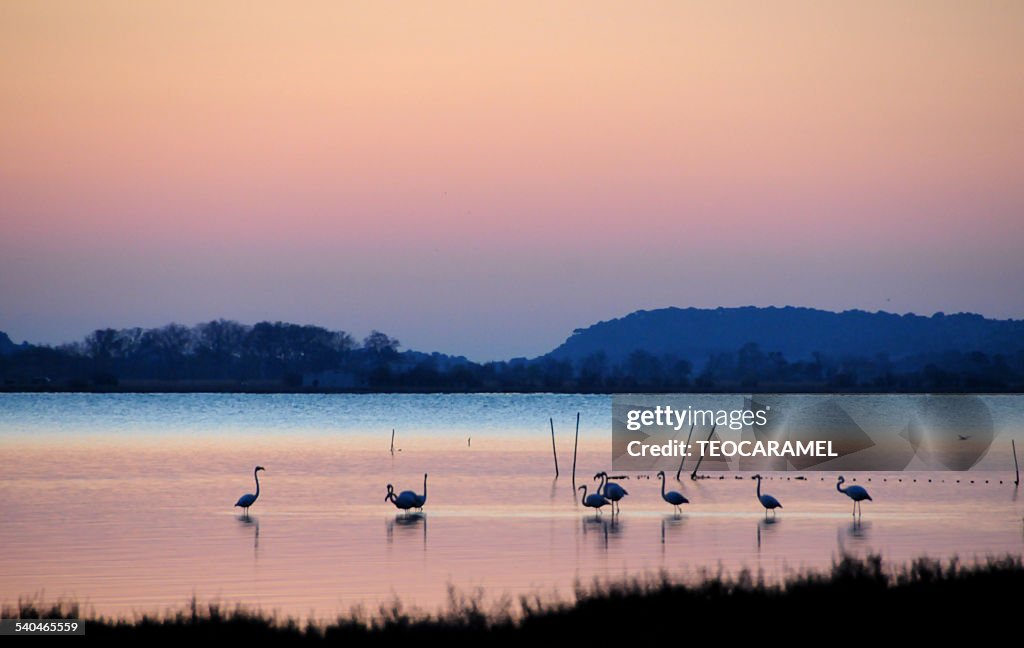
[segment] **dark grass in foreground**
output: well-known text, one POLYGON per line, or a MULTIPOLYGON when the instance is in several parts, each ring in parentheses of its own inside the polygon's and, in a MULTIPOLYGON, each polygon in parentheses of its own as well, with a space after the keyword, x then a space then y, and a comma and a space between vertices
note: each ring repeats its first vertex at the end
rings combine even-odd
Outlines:
MULTIPOLYGON (((843 641, 919 642, 923 639, 949 640, 955 637, 982 641, 1019 634, 1024 613, 1024 565, 1019 557, 994 558, 970 564, 921 559, 891 570, 878 556, 838 559, 829 571, 796 574, 779 583, 767 583, 745 571, 734 577, 710 576, 684 584, 665 576, 578 588, 573 602, 545 601, 537 597, 500 601, 486 610, 478 597, 453 594, 448 610, 436 615, 406 611, 397 602, 371 617, 356 611, 327 624, 302 623, 240 608, 197 605, 161 616, 142 615, 131 619, 86 618, 87 636, 95 640, 259 640, 298 643, 343 642, 348 645, 388 645, 429 639, 451 644, 544 644, 565 638, 573 641, 694 640, 710 642, 762 639, 798 644, 843 641)), ((16 608, 4 608, 3 618, 72 618, 79 615, 77 606, 66 604, 47 606, 25 600, 16 608)))

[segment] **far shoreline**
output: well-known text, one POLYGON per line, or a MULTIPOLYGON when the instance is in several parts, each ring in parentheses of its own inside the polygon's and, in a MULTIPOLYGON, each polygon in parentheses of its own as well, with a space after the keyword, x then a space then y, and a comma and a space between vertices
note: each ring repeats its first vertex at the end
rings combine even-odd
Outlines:
POLYGON ((406 394, 415 395, 443 394, 458 395, 539 395, 543 394, 566 395, 611 396, 625 394, 708 394, 713 395, 746 394, 811 395, 841 394, 846 395, 904 395, 959 394, 1002 396, 1023 395, 1024 391, 1015 389, 997 390, 952 390, 836 389, 834 385, 823 384, 817 387, 767 384, 760 386, 725 384, 711 388, 669 389, 643 388, 616 390, 606 390, 531 388, 509 389, 469 388, 338 388, 285 386, 276 381, 229 382, 207 381, 143 381, 115 385, 32 385, 26 384, 0 385, 0 394, 88 394, 92 395, 115 394, 238 394, 345 395, 406 394))

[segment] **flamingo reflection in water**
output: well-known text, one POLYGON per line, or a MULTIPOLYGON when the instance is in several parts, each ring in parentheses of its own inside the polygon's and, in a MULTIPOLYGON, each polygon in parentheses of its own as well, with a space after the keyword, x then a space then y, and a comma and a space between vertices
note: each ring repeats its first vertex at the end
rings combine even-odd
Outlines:
POLYGON ((427 530, 427 515, 424 513, 409 513, 407 514, 398 514, 394 517, 387 520, 386 527, 387 543, 391 544, 394 542, 395 530, 399 529, 400 536, 408 536, 415 528, 421 526, 423 531, 422 536, 424 552, 426 550, 427 530))

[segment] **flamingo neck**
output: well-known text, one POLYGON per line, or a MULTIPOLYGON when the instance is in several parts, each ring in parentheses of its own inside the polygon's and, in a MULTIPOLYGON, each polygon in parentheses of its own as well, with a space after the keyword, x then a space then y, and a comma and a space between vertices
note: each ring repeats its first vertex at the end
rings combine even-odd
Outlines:
POLYGON ((582 492, 581 501, 581 503, 585 505, 586 503, 587 492, 587 488, 584 484, 581 488, 582 492))
POLYGON ((256 484, 256 489, 254 497, 254 500, 259 497, 260 491, 260 487, 258 477, 258 470, 254 470, 254 477, 256 484))
POLYGON ((762 478, 758 477, 757 482, 757 495, 759 499, 761 495, 761 479, 762 478))
POLYGON ((665 496, 666 490, 666 487, 665 485, 666 479, 665 475, 661 475, 661 494, 664 500, 665 496))
POLYGON ((845 494, 846 490, 840 486, 843 484, 843 481, 838 481, 836 485, 837 491, 845 494))
POLYGON ((424 477, 423 488, 423 501, 425 502, 427 498, 427 476, 426 473, 424 477))

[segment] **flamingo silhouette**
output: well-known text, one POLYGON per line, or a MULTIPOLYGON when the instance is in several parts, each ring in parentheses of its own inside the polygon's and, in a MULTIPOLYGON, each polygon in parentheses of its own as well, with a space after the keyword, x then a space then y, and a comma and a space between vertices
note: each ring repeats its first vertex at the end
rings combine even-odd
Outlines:
POLYGON ((600 510, 603 506, 611 503, 603 496, 597 493, 587 495, 587 485, 582 485, 576 490, 582 490, 583 492, 581 502, 585 507, 594 508, 600 514, 600 510))
POLYGON ((629 493, 618 484, 613 482, 608 481, 608 473, 603 471, 598 473, 594 477, 595 480, 600 478, 601 480, 597 493, 611 502, 613 515, 619 507, 619 501, 629 493))
POLYGON ((753 477, 757 480, 757 497, 762 506, 765 508, 765 517, 768 518, 768 511, 772 510, 773 518, 776 514, 775 509, 783 508, 780 502, 776 498, 771 495, 761 493, 761 484, 762 476, 758 474, 753 477))
POLYGON ((680 506, 690 502, 684 495, 676 491, 670 491, 666 492, 665 487, 665 475, 664 471, 659 471, 657 477, 661 479, 661 495, 663 500, 673 505, 678 514, 682 512, 680 506))
POLYGON ((418 497, 414 491, 409 490, 403 491, 396 495, 394 488, 392 484, 387 484, 387 494, 384 501, 390 501, 399 509, 405 511, 416 507, 418 503, 418 497))
POLYGON ((844 476, 839 476, 836 486, 838 492, 845 494, 854 501, 853 516, 857 517, 859 512, 861 512, 861 504, 863 500, 873 501, 872 497, 864 487, 857 485, 852 485, 846 488, 840 487, 846 481, 844 476))
POLYGON ((248 509, 255 503, 259 496, 260 492, 260 487, 258 479, 258 472, 266 469, 261 466, 256 466, 254 470, 254 477, 256 484, 256 489, 255 493, 246 494, 240 497, 234 506, 237 507, 242 507, 244 515, 248 515, 248 509))

